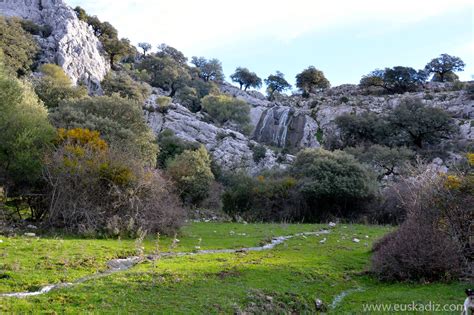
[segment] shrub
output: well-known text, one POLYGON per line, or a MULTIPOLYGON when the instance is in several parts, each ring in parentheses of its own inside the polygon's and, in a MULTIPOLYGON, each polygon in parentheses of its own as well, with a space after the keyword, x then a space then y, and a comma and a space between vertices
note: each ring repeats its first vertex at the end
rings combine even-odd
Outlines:
POLYGON ((177 156, 169 163, 167 170, 172 179, 176 182, 178 190, 183 201, 189 204, 196 204, 205 199, 208 195, 211 183, 215 179, 211 169, 211 159, 207 151, 203 145, 200 148, 194 151, 188 150, 177 156))
POLYGON ((408 179, 403 182, 404 191, 400 195, 400 206, 404 208, 407 214, 407 219, 398 230, 383 239, 374 249, 374 255, 372 259, 372 271, 380 280, 395 281, 424 281, 453 280, 461 277, 463 268, 468 272, 469 267, 472 263, 472 250, 469 240, 470 226, 474 219, 474 178, 472 174, 465 175, 461 174, 446 176, 438 176, 432 172, 428 171, 417 177, 408 179))
POLYGON ((372 269, 375 275, 382 281, 423 281, 454 280, 460 274, 460 256, 459 251, 455 243, 441 234, 429 224, 420 223, 413 220, 409 220, 401 226, 399 230, 385 237, 379 245, 380 248, 376 251, 372 260, 372 269))
POLYGON ((365 201, 370 200, 375 194, 376 185, 374 176, 361 164, 352 156, 344 152, 340 151, 331 152, 320 149, 307 149, 300 152, 297 156, 292 168, 291 172, 298 180, 301 191, 309 207, 314 212, 307 214, 312 218, 323 218, 330 213, 331 215, 356 216, 365 201))
POLYGON ((12 194, 20 190, 24 193, 35 186, 41 178, 42 160, 44 154, 54 137, 54 130, 48 121, 46 109, 28 84, 6 74, 1 63, 0 55, 0 186, 4 186, 7 194, 12 194))
POLYGON ((20 19, 15 18, 7 19, 3 17, 0 17, 0 50, 2 50, 4 54, 4 61, 6 68, 14 72, 19 76, 24 75, 30 72, 36 55, 38 53, 39 49, 38 45, 32 35, 25 31, 22 27, 20 19))
POLYGON ((55 127, 68 129, 83 128, 99 131, 102 137, 113 147, 121 151, 130 153, 130 155, 135 156, 148 165, 155 166, 158 149, 155 136, 150 128, 146 123, 143 116, 142 105, 135 101, 122 98, 117 95, 111 96, 89 97, 64 101, 59 107, 51 111, 50 119, 55 127))
POLYGON ((202 105, 203 111, 207 113, 215 120, 219 123, 223 124, 227 122, 233 122, 238 124, 243 127, 250 123, 250 106, 246 102, 224 95, 209 95, 204 97, 202 101, 202 105))
POLYGON ((166 168, 167 164, 177 156, 187 150, 196 150, 200 147, 196 144, 188 142, 176 136, 172 130, 167 129, 160 134, 158 138, 158 142, 160 149, 158 156, 158 166, 163 169, 166 168))
POLYGON ((158 106, 158 111, 162 113, 167 113, 171 104, 172 100, 172 98, 164 96, 161 96, 156 99, 156 103, 158 106))
POLYGON ((147 170, 131 156, 123 153, 111 150, 105 141, 101 139, 99 133, 85 129, 74 129, 72 130, 59 130, 56 149, 47 156, 45 163, 45 179, 48 184, 47 193, 49 204, 45 211, 45 216, 49 225, 80 233, 105 232, 114 235, 118 235, 126 233, 131 234, 141 231, 168 233, 173 233, 183 222, 184 212, 173 189, 173 185, 162 176, 159 172, 147 170))
POLYGON ((252 146, 253 156, 253 160, 256 162, 254 163, 258 163, 261 161, 266 157, 267 149, 262 145, 258 145, 253 147, 252 146))
POLYGON ((60 102, 64 100, 71 99, 83 98, 87 96, 87 89, 83 87, 77 87, 73 86, 69 78, 61 67, 53 64, 44 64, 39 69, 42 76, 35 80, 34 84, 36 93, 48 108, 54 108, 58 107, 60 102))
POLYGON ((354 148, 346 148, 345 151, 353 155, 362 163, 368 164, 376 173, 379 180, 381 180, 388 176, 398 176, 403 174, 409 162, 413 160, 415 156, 414 152, 405 147, 398 147, 394 148, 378 145, 371 145, 373 146, 365 147, 361 146, 354 148))
POLYGON ((147 84, 134 81, 127 73, 123 72, 116 72, 111 71, 107 75, 102 82, 101 85, 106 95, 110 96, 115 93, 117 93, 124 98, 129 98, 141 102, 148 98, 151 93, 151 89, 147 84))
POLYGON ((305 218, 305 209, 297 185, 297 181, 293 178, 285 174, 267 172, 256 178, 242 173, 226 176, 226 189, 223 195, 223 208, 226 213, 233 216, 240 216, 249 221, 284 222, 282 221, 302 222, 305 218))

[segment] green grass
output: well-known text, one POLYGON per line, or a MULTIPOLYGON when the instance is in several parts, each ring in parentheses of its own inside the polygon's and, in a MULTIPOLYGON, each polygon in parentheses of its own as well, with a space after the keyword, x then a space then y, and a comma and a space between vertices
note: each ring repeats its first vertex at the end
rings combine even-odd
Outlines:
MULTIPOLYGON (((71 313, 87 312, 108 313, 179 313, 184 314, 233 313, 238 309, 244 310, 254 303, 261 305, 257 293, 274 298, 275 304, 294 305, 292 309, 314 311, 314 299, 319 298, 329 305, 337 294, 349 289, 362 288, 362 292, 354 292, 347 296, 338 307, 330 312, 362 312, 364 303, 423 303, 462 304, 464 284, 460 283, 420 285, 416 284, 391 284, 381 283, 362 273, 368 268, 371 244, 390 230, 386 227, 351 225, 339 225, 330 235, 312 236, 294 238, 270 251, 230 254, 217 254, 164 258, 156 263, 146 262, 134 267, 130 270, 87 282, 71 288, 55 291, 46 295, 22 299, 0 298, 0 312, 71 313), (359 238, 361 242, 357 244, 352 241, 353 236, 359 238), (319 242, 324 238, 328 238, 325 244, 319 242)), ((33 290, 43 285, 60 282, 67 282, 106 269, 106 260, 136 254, 135 240, 97 240, 66 237, 31 239, 23 237, 8 238, 0 236, 0 293, 33 290)), ((291 235, 300 232, 318 231, 326 226, 318 225, 288 225, 195 223, 184 228, 178 237, 180 241, 174 251, 193 252, 198 245, 203 249, 218 249, 257 246, 275 236, 291 235)), ((156 238, 150 236, 144 241, 145 253, 152 253, 156 247, 156 238)), ((160 238, 160 250, 168 251, 173 238, 160 238)))

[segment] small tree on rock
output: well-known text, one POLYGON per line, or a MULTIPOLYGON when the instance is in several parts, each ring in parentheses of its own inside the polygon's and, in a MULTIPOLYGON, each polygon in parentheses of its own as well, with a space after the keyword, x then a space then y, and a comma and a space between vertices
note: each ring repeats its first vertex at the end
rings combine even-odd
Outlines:
POLYGON ((281 93, 282 92, 291 88, 291 86, 286 80, 283 73, 279 71, 277 71, 275 75, 270 75, 266 80, 265 78, 265 82, 267 85, 267 90, 269 98, 271 101, 274 97, 275 92, 281 93))
POLYGON ((143 56, 145 57, 148 51, 150 51, 152 47, 152 45, 146 42, 142 42, 138 44, 138 47, 142 49, 143 51, 143 56))
POLYGON ((256 73, 250 71, 246 68, 238 67, 235 72, 235 73, 231 75, 231 77, 232 81, 237 83, 240 85, 240 89, 244 89, 246 92, 249 87, 256 88, 260 88, 262 85, 262 79, 257 76, 256 73))
POLYGON ((323 72, 319 70, 312 66, 309 67, 302 72, 296 76, 296 86, 303 92, 303 96, 308 97, 310 93, 314 92, 314 90, 319 89, 326 89, 330 87, 330 83, 325 77, 323 72))

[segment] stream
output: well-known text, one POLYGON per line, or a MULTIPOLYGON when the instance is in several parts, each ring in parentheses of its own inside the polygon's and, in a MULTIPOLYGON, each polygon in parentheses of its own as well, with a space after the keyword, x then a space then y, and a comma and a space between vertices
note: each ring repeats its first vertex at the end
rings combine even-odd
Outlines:
POLYGON ((273 238, 270 242, 261 246, 245 248, 235 249, 200 250, 193 252, 167 252, 156 255, 146 256, 145 258, 134 256, 123 259, 115 259, 107 262, 108 269, 106 271, 98 273, 81 278, 69 283, 63 283, 48 285, 43 287, 37 291, 29 292, 3 293, 0 297, 17 298, 24 298, 46 294, 54 290, 69 288, 91 280, 102 278, 118 272, 125 271, 144 261, 155 261, 164 257, 176 257, 200 255, 212 254, 229 253, 254 252, 269 250, 273 249, 277 246, 282 244, 291 239, 296 237, 309 236, 317 236, 331 233, 327 230, 322 230, 318 232, 312 232, 300 233, 288 236, 282 236, 273 238))

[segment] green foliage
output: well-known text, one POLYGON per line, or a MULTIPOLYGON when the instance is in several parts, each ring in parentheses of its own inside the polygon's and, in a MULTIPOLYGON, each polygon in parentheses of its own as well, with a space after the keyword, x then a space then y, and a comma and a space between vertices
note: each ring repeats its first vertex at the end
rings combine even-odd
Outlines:
POLYGON ((76 14, 79 19, 79 20, 83 21, 87 23, 88 21, 88 15, 85 10, 81 7, 80 6, 76 6, 74 9, 74 10, 76 14))
POLYGON ((148 51, 150 51, 152 49, 152 45, 150 43, 144 42, 140 42, 137 46, 143 50, 143 56, 146 56, 148 51))
POLYGON ((228 214, 241 216, 250 221, 298 221, 303 219, 300 202, 300 198, 296 180, 290 176, 283 174, 270 172, 256 178, 242 173, 235 174, 226 176, 226 189, 223 198, 223 208, 228 214))
POLYGON ((350 146, 356 146, 365 143, 373 143, 384 144, 390 142, 392 131, 387 124, 385 120, 381 118, 376 114, 372 112, 365 112, 359 115, 351 114, 345 114, 340 116, 335 119, 335 122, 340 129, 342 143, 343 147, 350 146))
POLYGON ((87 96, 87 89, 80 86, 77 87, 73 86, 69 78, 61 67, 53 64, 45 64, 39 67, 39 71, 42 75, 42 76, 34 80, 34 85, 35 91, 39 98, 43 101, 47 108, 54 108, 58 107, 60 102, 64 100, 82 98, 87 96))
POLYGON ((413 92, 419 89, 419 87, 427 80, 427 73, 421 70, 419 71, 409 67, 404 67, 399 66, 392 68, 386 68, 383 70, 378 69, 363 77, 360 82, 361 87, 369 88, 372 87, 378 87, 383 88, 386 92, 394 94, 402 94, 408 92, 413 92))
POLYGON ((129 54, 133 53, 133 49, 129 40, 124 38, 120 39, 113 37, 106 37, 102 36, 102 40, 103 46, 109 57, 109 59, 112 69, 114 69, 115 62, 119 59, 129 54))
POLYGON ((170 97, 174 97, 178 91, 186 86, 191 79, 190 75, 187 68, 179 64, 175 60, 168 56, 160 57, 149 55, 143 59, 143 61, 137 66, 141 70, 145 70, 149 75, 148 81, 152 86, 161 88, 170 91, 170 97))
POLYGON ((157 57, 162 57, 160 58, 168 57, 172 59, 177 63, 183 66, 186 66, 188 60, 184 55, 182 52, 175 48, 174 48, 163 43, 158 46, 158 51, 156 54, 157 57))
POLYGON ((261 145, 257 145, 257 146, 252 147, 253 156, 253 160, 257 163, 258 163, 263 160, 266 156, 267 150, 265 146, 261 145))
POLYGON ((246 126, 250 123, 250 106, 245 102, 241 100, 236 99, 226 95, 209 95, 204 97, 202 101, 202 107, 203 111, 207 113, 220 124, 223 124, 227 122, 233 122, 239 124, 242 128, 246 126))
POLYGON ((20 19, 14 18, 7 19, 3 17, 0 17, 0 50, 4 52, 4 57, 3 61, 7 69, 14 72, 20 76, 24 75, 30 72, 36 55, 39 50, 39 48, 33 36, 24 30, 20 19))
POLYGON ((392 148, 376 144, 366 147, 361 146, 353 148, 346 148, 345 151, 350 154, 355 156, 360 162, 370 165, 373 170, 377 173, 379 181, 386 176, 391 176, 393 175, 398 176, 403 174, 408 163, 414 159, 415 153, 411 150, 405 147, 398 147, 392 148))
POLYGON ((40 36, 44 38, 46 38, 50 36, 52 32, 52 28, 48 25, 39 25, 35 23, 30 20, 21 20, 20 22, 23 29, 27 32, 33 35, 40 36))
POLYGON ((459 130, 454 121, 444 110, 438 108, 428 107, 419 99, 407 99, 389 113, 388 120, 391 126, 396 128, 398 135, 401 139, 401 144, 413 145, 421 149, 426 144, 438 144, 442 139, 446 139, 456 134, 459 130))
POLYGON ((181 223, 183 213, 178 197, 174 194, 172 185, 159 172, 143 167, 142 161, 137 161, 137 155, 117 151, 107 145, 98 132, 80 128, 67 130, 59 129, 55 150, 48 154, 45 160, 46 194, 49 205, 44 209, 48 223, 52 226, 66 229, 80 234, 106 232, 115 236, 135 234, 144 231, 166 233, 175 232, 181 223))
POLYGON ((47 111, 28 84, 19 81, 7 75, 0 63, 0 186, 4 186, 8 190, 12 190, 17 189, 26 190, 33 185, 40 179, 42 167, 42 161, 45 150, 52 140, 54 136, 54 129, 49 123, 47 117, 47 111))
POLYGON ((187 150, 177 156, 168 164, 167 169, 170 176, 176 183, 181 196, 184 201, 191 204, 196 204, 203 200, 208 196, 211 184, 214 179, 214 176, 211 170, 211 159, 207 151, 203 145, 198 149, 193 151, 187 150))
POLYGON ((137 102, 130 99, 126 99, 122 98, 117 95, 112 96, 90 97, 65 101, 57 108, 50 113, 50 118, 53 124, 58 128, 72 129, 75 128, 82 128, 99 131, 103 138, 113 147, 129 153, 135 156, 148 165, 154 166, 156 163, 156 158, 158 150, 155 140, 155 136, 144 120, 141 105, 137 102))
MULTIPOLYGON (((292 167, 292 172, 300 182, 301 191, 309 206, 313 206, 322 211, 337 211, 338 208, 343 214, 349 211, 357 211, 358 203, 366 200, 374 196, 376 184, 374 178, 370 172, 352 156, 344 152, 340 151, 331 152, 320 149, 305 149, 299 153, 292 167)), ((313 217, 321 215, 321 213, 312 213, 313 217)))
POLYGON ((157 97, 156 101, 155 101, 158 106, 158 111, 162 113, 167 113, 170 107, 172 100, 172 98, 164 96, 161 96, 157 97))
POLYGON ((206 82, 198 78, 193 78, 188 84, 177 93, 177 97, 180 103, 186 107, 193 112, 199 112, 202 108, 202 99, 206 96, 211 94, 216 95, 220 93, 218 86, 213 82, 206 82))
POLYGON ((110 96, 115 93, 118 93, 121 97, 125 98, 129 98, 135 100, 139 102, 143 102, 151 93, 151 89, 147 84, 135 81, 125 72, 118 72, 110 71, 107 75, 102 82, 101 85, 106 95, 110 96))
POLYGON ((419 149, 423 149, 426 144, 434 145, 439 144, 441 140, 449 138, 458 132, 458 128, 449 114, 441 109, 429 107, 423 104, 422 100, 409 98, 404 100, 400 105, 390 111, 385 115, 379 115, 372 113, 366 113, 359 115, 354 115, 346 114, 339 117, 335 120, 337 125, 341 130, 341 135, 343 146, 356 146, 360 144, 369 143, 393 146, 414 146, 419 149))
POLYGON ((134 53, 134 49, 129 40, 125 38, 119 39, 117 29, 108 22, 103 22, 96 16, 90 16, 80 7, 76 7, 75 12, 79 19, 85 21, 93 29, 94 33, 100 40, 108 56, 111 67, 114 68, 116 62, 121 58, 134 53))
POLYGON ((284 77, 284 74, 279 71, 277 71, 275 75, 270 75, 266 80, 265 78, 265 83, 267 86, 267 90, 269 98, 269 99, 273 99, 274 97, 275 92, 281 93, 282 92, 291 88, 291 86, 286 80, 284 77))
POLYGON ((426 65, 425 70, 427 74, 434 74, 433 79, 434 82, 453 82, 459 79, 457 75, 454 72, 464 71, 465 64, 459 57, 451 56, 447 54, 443 54, 440 56, 432 60, 426 65))
POLYGON ((309 67, 302 72, 296 76, 296 86, 303 92, 303 96, 308 97, 310 93, 311 93, 318 89, 326 89, 330 87, 330 83, 325 77, 323 72, 317 69, 313 66, 309 67))
POLYGON ((178 155, 182 154, 182 153, 187 150, 191 151, 196 150, 200 147, 197 144, 188 142, 176 136, 173 131, 167 129, 161 133, 158 137, 158 143, 160 150, 158 157, 158 166, 163 169, 166 168, 167 164, 172 160, 178 155))
POLYGON ((252 72, 251 72, 246 68, 238 67, 235 72, 235 73, 231 75, 231 78, 233 82, 239 83, 240 87, 240 89, 244 88, 245 92, 248 88, 260 88, 262 85, 262 79, 258 77, 256 73, 252 72))
POLYGON ((191 62, 194 66, 195 65, 198 71, 198 76, 205 81, 208 82, 208 81, 221 82, 224 80, 224 76, 221 62, 217 59, 212 59, 208 60, 203 57, 197 57, 193 56, 191 62))

